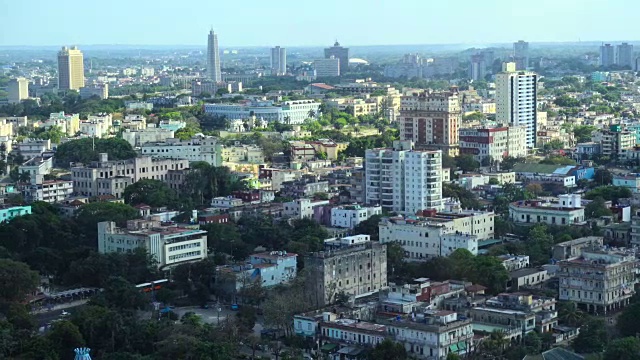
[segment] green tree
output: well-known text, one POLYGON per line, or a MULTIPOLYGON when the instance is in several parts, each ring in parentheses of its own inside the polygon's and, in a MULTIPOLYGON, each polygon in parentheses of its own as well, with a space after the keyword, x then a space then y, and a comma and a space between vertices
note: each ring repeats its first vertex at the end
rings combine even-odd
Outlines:
POLYGON ((109 160, 121 160, 135 158, 137 154, 130 144, 126 140, 119 138, 107 138, 103 139, 97 138, 84 138, 82 139, 72 140, 59 145, 56 150, 56 155, 55 159, 57 164, 62 167, 68 168, 72 162, 77 163, 77 162, 87 164, 93 161, 97 161, 100 153, 107 153, 109 160))
POLYGON ((608 339, 604 320, 593 318, 586 322, 581 328, 579 334, 573 342, 572 347, 577 351, 583 353, 598 353, 603 351, 607 345, 608 339))
POLYGON ((626 338, 617 339, 613 340, 607 347, 604 356, 604 360, 633 360, 640 359, 640 340, 635 337, 624 337, 626 338))
POLYGON ((554 101, 555 104, 562 107, 579 107, 580 103, 577 99, 570 97, 566 95, 562 95, 562 96, 556 98, 554 101))
POLYGON ((596 130, 596 126, 586 125, 579 125, 573 127, 573 132, 577 142, 579 143, 590 142, 592 138, 591 139, 592 133, 596 130))
POLYGON ((607 208, 605 204, 605 200, 601 197, 597 197, 591 202, 585 206, 585 216, 587 219, 598 218, 602 216, 611 216, 612 214, 611 210, 607 208))
POLYGON ((69 353, 72 349, 84 346, 85 342, 77 326, 69 321, 63 320, 53 324, 51 329, 46 336, 52 346, 52 350, 57 353, 59 358, 64 358, 69 356, 69 353))
POLYGON ((609 170, 605 169, 597 169, 594 174, 594 178, 593 179, 594 183, 595 183, 601 186, 606 185, 611 185, 613 181, 613 175, 609 170))
POLYGON ((627 307, 623 312, 617 319, 617 328, 622 336, 636 336, 636 334, 640 333, 640 303, 635 303, 627 307))
POLYGON ((625 187, 611 186, 601 186, 589 191, 584 195, 585 199, 593 200, 597 198, 601 198, 607 201, 611 201, 616 204, 620 198, 628 198, 632 196, 631 190, 625 187))
POLYGON ((369 352, 368 359, 371 360, 402 360, 409 359, 405 348, 403 344, 395 342, 386 338, 384 341, 376 345, 370 353, 369 352))
POLYGON ((465 172, 472 172, 477 171, 480 167, 480 163, 474 159, 472 155, 466 154, 462 154, 456 157, 456 163, 459 168, 465 172))
POLYGON ((167 206, 171 208, 179 208, 179 200, 175 191, 170 188, 167 184, 159 180, 149 179, 142 179, 133 184, 126 187, 123 196, 127 204, 132 205, 145 204, 154 207, 158 207, 167 206))
POLYGON ((523 163, 525 162, 525 158, 519 158, 508 156, 504 158, 503 158, 501 162, 500 163, 500 168, 503 170, 510 170, 518 163, 523 163))
POLYGON ((139 211, 129 205, 111 202, 95 202, 84 205, 76 212, 75 217, 76 222, 85 236, 90 239, 97 239, 97 225, 99 222, 112 221, 121 226, 125 226, 127 221, 141 217, 140 216, 139 211))
POLYGON ((573 302, 561 302, 558 307, 558 317, 565 323, 570 326, 576 327, 581 326, 585 322, 586 318, 586 314, 578 308, 577 304, 573 302))
POLYGON ((575 165, 576 163, 575 161, 569 158, 563 156, 555 155, 546 158, 541 161, 540 160, 540 164, 559 165, 575 165))
POLYGON ((7 259, 0 259, 0 300, 7 302, 23 301, 29 293, 35 290, 39 283, 39 277, 37 272, 31 270, 27 264, 7 259))
POLYGON ((104 298, 109 306, 119 309, 140 309, 144 308, 147 302, 141 292, 132 284, 122 277, 111 277, 107 282, 101 294, 104 298))
POLYGON ((373 241, 379 241, 379 227, 380 221, 382 217, 381 215, 374 215, 369 218, 357 224, 354 229, 354 233, 360 234, 369 235, 373 241))

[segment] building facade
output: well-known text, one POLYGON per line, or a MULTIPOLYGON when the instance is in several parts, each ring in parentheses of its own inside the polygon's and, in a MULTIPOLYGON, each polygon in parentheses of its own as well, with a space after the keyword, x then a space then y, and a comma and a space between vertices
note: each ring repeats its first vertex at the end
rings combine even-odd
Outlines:
POLYGON ((338 58, 331 57, 326 59, 318 59, 314 60, 314 72, 316 78, 331 77, 336 77, 340 76, 341 72, 341 64, 338 58))
POLYGON ((7 85, 8 100, 9 104, 13 104, 20 103, 21 101, 29 98, 29 89, 28 91, 29 80, 23 77, 16 78, 10 79, 7 85))
POLYGON ((537 117, 537 74, 525 71, 517 71, 515 63, 504 63, 502 71, 496 75, 496 119, 497 123, 511 126, 526 126, 526 139, 528 148, 534 148, 536 144, 537 125, 536 121, 537 117))
POLYGON ((442 183, 443 179, 442 162, 442 151, 420 151, 412 150, 412 143, 405 141, 396 141, 393 149, 369 149, 365 151, 366 176, 365 185, 366 203, 372 205, 380 205, 383 209, 398 212, 413 214, 420 210, 442 208, 442 183))
POLYGON ((460 153, 465 154, 469 154, 482 164, 486 161, 486 159, 499 162, 507 156, 519 158, 527 156, 526 131, 526 127, 522 126, 513 126, 509 127, 485 128, 460 129, 460 153))
POLYGON ((126 160, 108 160, 107 153, 100 153, 100 160, 87 165, 79 164, 71 167, 71 178, 73 182, 73 188, 75 193, 86 196, 112 195, 119 199, 123 196, 126 187, 142 179, 153 179, 167 182, 169 171, 174 170, 181 170, 189 168, 189 161, 185 159, 155 159, 149 156, 142 156, 126 160))
POLYGON ((64 46, 58 54, 58 89, 63 90, 78 90, 85 86, 83 55, 81 51, 75 46, 69 48, 64 46))
POLYGON ((208 35, 207 60, 207 72, 209 79, 216 83, 222 81, 221 69, 220 64, 220 56, 218 44, 218 38, 216 33, 212 29, 208 35))
POLYGON ((280 76, 287 74, 287 60, 286 49, 279 46, 275 46, 277 47, 271 48, 271 71, 272 75, 280 76))
POLYGON ((112 252, 129 253, 139 248, 145 249, 158 263, 158 267, 162 269, 181 263, 204 260, 207 256, 207 232, 196 228, 187 228, 176 226, 163 226, 159 221, 147 220, 129 220, 126 228, 118 228, 114 222, 107 221, 98 223, 98 251, 103 254, 112 252))
POLYGON ((339 60, 339 69, 343 72, 347 72, 349 65, 349 48, 347 48, 340 46, 339 42, 336 41, 332 47, 326 48, 324 50, 325 59, 329 59, 332 57, 339 60))
POLYGON ((520 41, 514 43, 513 46, 514 61, 516 65, 516 70, 526 70, 529 66, 529 43, 522 40, 518 40, 520 41))
POLYGON ((217 144, 216 138, 212 137, 195 137, 187 140, 183 140, 172 138, 167 139, 163 142, 147 143, 140 145, 140 153, 144 156, 150 156, 154 158, 181 159, 185 159, 191 162, 202 161, 214 166, 222 166, 221 146, 217 144))
POLYGON ((461 103, 457 88, 453 88, 449 91, 437 92, 424 91, 401 97, 401 101, 399 121, 400 129, 400 139, 412 141, 417 145, 433 149, 438 149, 452 156, 458 155, 459 127, 462 121, 461 103))
POLYGON ((581 196, 576 194, 571 194, 567 195, 559 195, 558 202, 554 203, 545 202, 540 200, 526 200, 514 202, 509 205, 509 219, 515 222, 524 223, 544 223, 552 225, 571 225, 583 223, 585 221, 584 208, 581 204, 581 196))
POLYGON ((223 116, 230 120, 239 119, 248 119, 254 116, 259 119, 262 119, 268 122, 278 122, 288 124, 300 124, 310 117, 311 112, 318 114, 321 103, 310 100, 298 100, 296 101, 286 101, 279 104, 275 104, 269 101, 265 102, 256 101, 248 104, 205 104, 204 109, 205 113, 217 116, 223 116))
POLYGON ((631 297, 635 294, 634 287, 636 283, 635 275, 637 263, 635 255, 627 249, 616 250, 598 249, 584 249, 579 257, 570 259, 559 262, 559 270, 557 274, 560 280, 559 287, 559 300, 573 301, 588 312, 604 314, 628 305, 631 297))
POLYGON ((434 257, 449 255, 458 249, 466 249, 474 255, 478 254, 478 241, 493 238, 494 230, 494 212, 488 212, 465 210, 459 210, 455 212, 446 212, 438 213, 432 212, 423 217, 411 218, 396 217, 392 218, 383 218, 379 225, 379 242, 384 243, 396 242, 403 247, 405 258, 409 260, 422 260, 434 257))
POLYGON ((316 300, 316 305, 319 307, 336 302, 336 295, 343 292, 352 297, 360 297, 375 293, 387 287, 387 268, 386 245, 371 241, 368 235, 357 235, 340 239, 326 240, 324 251, 312 253, 305 258, 305 265, 311 270, 310 277, 314 279, 316 300))
POLYGON ((345 206, 335 207, 331 209, 331 226, 333 227, 353 229, 361 222, 366 220, 375 215, 382 215, 382 208, 379 206, 364 207, 359 205, 347 205, 345 206))

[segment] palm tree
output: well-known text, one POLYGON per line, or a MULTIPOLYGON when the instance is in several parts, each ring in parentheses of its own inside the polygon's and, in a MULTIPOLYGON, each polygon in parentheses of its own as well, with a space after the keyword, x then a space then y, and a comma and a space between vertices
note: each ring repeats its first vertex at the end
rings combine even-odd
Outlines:
POLYGON ((308 117, 312 119, 314 119, 316 116, 316 112, 312 109, 310 109, 308 113, 308 117))
POLYGON ((19 182, 27 183, 30 181, 31 177, 30 173, 26 171, 25 171, 21 173, 19 177, 19 182))
POLYGON ((585 315, 583 311, 578 308, 576 303, 572 302, 568 302, 561 305, 559 309, 559 317, 563 322, 568 324, 568 325, 573 327, 581 325, 584 319, 585 315))

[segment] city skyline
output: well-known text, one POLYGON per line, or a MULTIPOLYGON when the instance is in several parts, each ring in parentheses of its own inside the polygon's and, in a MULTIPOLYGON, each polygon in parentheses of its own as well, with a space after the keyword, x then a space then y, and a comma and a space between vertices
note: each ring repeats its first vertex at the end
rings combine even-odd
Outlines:
MULTIPOLYGON (((250 1, 250 11, 243 15, 243 31, 237 31, 237 19, 233 17, 222 17, 212 25, 215 32, 224 35, 223 47, 236 46, 329 46, 336 37, 345 46, 435 44, 464 44, 507 43, 522 39, 529 42, 624 41, 628 34, 627 25, 640 5, 616 0, 607 3, 608 10, 619 14, 620 19, 606 27, 590 27, 586 25, 595 21, 601 16, 595 0, 569 0, 561 2, 542 0, 537 3, 538 9, 553 8, 553 12, 532 11, 528 5, 497 0, 487 4, 463 0, 455 4, 440 3, 436 4, 411 0, 382 4, 373 8, 366 1, 356 0, 347 3, 330 0, 316 11, 302 11, 296 6, 288 6, 293 1, 286 1, 276 9, 263 2, 250 1), (309 24, 322 18, 336 24, 343 24, 338 31, 310 30, 309 24), (370 21, 381 15, 403 25, 371 27, 370 21), (562 24, 562 33, 558 34, 555 27, 522 27, 523 23, 562 24), (349 16, 354 10, 363 15, 356 18, 349 16), (481 26, 477 26, 482 18, 487 19, 481 26), (334 12, 330 10, 339 7, 340 11, 334 12), (289 19, 285 24, 281 18, 289 19)), ((0 20, 9 28, 28 22, 33 25, 21 31, 0 35, 0 46, 33 46, 71 44, 171 45, 201 45, 201 34, 211 27, 210 13, 233 13, 233 4, 215 4, 196 0, 190 8, 195 10, 187 16, 172 18, 173 26, 158 26, 158 16, 138 16, 146 10, 159 7, 174 15, 184 11, 184 4, 141 1, 133 3, 116 0, 99 10, 101 17, 116 19, 122 23, 131 23, 146 31, 133 32, 125 26, 113 27, 107 32, 84 27, 80 32, 74 23, 57 23, 55 32, 45 31, 50 25, 50 19, 62 16, 83 17, 92 9, 85 3, 73 0, 58 4, 36 0, 8 2, 0 20)))

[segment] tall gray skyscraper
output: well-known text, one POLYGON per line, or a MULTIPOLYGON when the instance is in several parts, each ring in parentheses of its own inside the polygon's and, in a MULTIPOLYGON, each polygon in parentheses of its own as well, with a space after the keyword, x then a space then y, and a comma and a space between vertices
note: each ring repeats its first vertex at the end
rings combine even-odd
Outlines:
POLYGON ((336 41, 333 47, 327 48, 324 49, 325 59, 330 59, 332 56, 339 59, 340 67, 340 72, 343 74, 348 71, 349 63, 349 48, 341 47, 338 41, 336 41))
POLYGON ((271 69, 272 75, 278 76, 287 74, 287 66, 286 49, 279 46, 277 46, 271 49, 271 69))
POLYGON ((522 40, 518 41, 513 44, 514 56, 514 61, 516 64, 516 70, 526 70, 529 65, 529 43, 522 40))
POLYGON ((220 57, 218 45, 218 41, 217 34, 216 35, 212 29, 208 36, 207 68, 208 76, 212 81, 217 82, 221 82, 222 80, 220 65, 220 57))
POLYGON ((633 45, 627 43, 623 43, 616 46, 616 64, 620 66, 625 67, 633 68, 634 63, 633 54, 633 45))
POLYGON ((610 44, 604 44, 600 46, 600 54, 599 65, 605 67, 610 66, 615 64, 615 47, 610 44))

